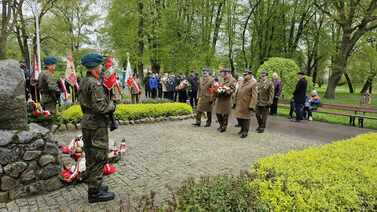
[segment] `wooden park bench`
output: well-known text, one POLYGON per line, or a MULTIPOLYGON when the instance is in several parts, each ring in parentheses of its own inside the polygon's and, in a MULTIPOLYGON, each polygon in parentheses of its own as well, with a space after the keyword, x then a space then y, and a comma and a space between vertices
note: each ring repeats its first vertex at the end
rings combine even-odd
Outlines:
MULTIPOLYGON (((325 104, 321 103, 320 107, 316 110, 312 111, 312 113, 319 113, 332 115, 349 117, 349 124, 352 126, 356 126, 356 118, 358 121, 358 126, 362 128, 364 127, 364 120, 367 119, 373 120, 377 120, 377 108, 375 108, 368 106, 358 106, 339 104, 325 104), (376 113, 376 116, 371 115, 376 113)), ((284 103, 279 106, 290 108, 289 104, 284 103)))

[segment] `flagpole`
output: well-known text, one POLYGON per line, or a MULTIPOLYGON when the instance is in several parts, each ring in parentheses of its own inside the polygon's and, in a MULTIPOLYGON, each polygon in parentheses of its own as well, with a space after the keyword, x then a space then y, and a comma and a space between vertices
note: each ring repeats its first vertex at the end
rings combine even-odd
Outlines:
POLYGON ((35 0, 35 14, 36 30, 36 38, 37 54, 37 59, 39 66, 38 64, 39 73, 41 73, 41 63, 40 46, 40 34, 39 17, 39 13, 38 2, 39 1, 35 0))

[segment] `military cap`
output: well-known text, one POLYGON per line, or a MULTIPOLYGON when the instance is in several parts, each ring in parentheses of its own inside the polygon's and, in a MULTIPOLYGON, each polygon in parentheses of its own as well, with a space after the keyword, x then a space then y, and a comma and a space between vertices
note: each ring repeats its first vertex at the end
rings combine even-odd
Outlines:
POLYGON ((226 68, 224 68, 219 71, 221 72, 231 72, 230 69, 226 68))
POLYGON ((299 70, 298 75, 304 75, 306 74, 302 71, 300 71, 299 70))
POLYGON ((102 56, 96 53, 88 53, 90 54, 86 54, 81 60, 81 64, 87 68, 90 69, 90 68, 94 68, 103 63, 104 60, 102 56))
POLYGON ((247 75, 251 75, 252 73, 253 72, 249 69, 245 69, 244 73, 242 74, 247 75))
POLYGON ((268 76, 268 72, 266 70, 262 70, 260 74, 261 75, 268 76))
POLYGON ((204 68, 203 67, 202 72, 206 72, 211 73, 212 72, 210 68, 204 68))
POLYGON ((52 56, 49 56, 44 59, 44 64, 47 65, 52 65, 57 63, 57 59, 56 58, 52 56))

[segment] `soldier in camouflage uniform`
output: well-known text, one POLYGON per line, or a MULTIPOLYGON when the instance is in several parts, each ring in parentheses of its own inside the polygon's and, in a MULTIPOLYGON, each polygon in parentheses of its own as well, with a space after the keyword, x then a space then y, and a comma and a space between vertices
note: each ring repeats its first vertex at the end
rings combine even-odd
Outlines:
POLYGON ((205 127, 209 127, 211 126, 212 118, 213 98, 213 93, 212 89, 214 81, 212 77, 210 74, 211 70, 207 69, 203 69, 203 77, 200 81, 200 84, 198 90, 198 103, 197 108, 196 123, 193 124, 193 126, 198 126, 198 128, 201 124, 201 118, 204 113, 206 113, 207 117, 207 119, 205 127))
POLYGON ((54 76, 56 67, 57 59, 54 57, 48 57, 44 59, 45 71, 40 74, 38 81, 38 86, 42 97, 41 102, 41 104, 44 110, 48 110, 52 115, 56 114, 56 104, 58 99, 57 96, 58 92, 59 94, 59 89, 57 84, 57 80, 54 79, 54 76))
POLYGON ((258 124, 257 133, 263 133, 266 127, 267 118, 269 113, 269 108, 273 102, 274 92, 274 86, 272 82, 268 78, 268 72, 264 71, 262 71, 260 75, 260 78, 257 83, 257 90, 258 94, 257 97, 256 112, 256 116, 258 124))
POLYGON ((105 94, 104 89, 99 80, 100 73, 102 68, 103 57, 95 53, 91 53, 86 55, 82 58, 81 63, 88 69, 86 77, 80 81, 80 94, 79 99, 81 108, 84 115, 82 119, 81 124, 86 160, 86 178, 85 180, 88 185, 88 199, 89 203, 107 201, 114 199, 115 196, 113 192, 108 192, 108 187, 102 184, 103 178, 103 167, 107 162, 107 158, 109 145, 108 130, 109 118, 108 114, 115 111, 115 105, 105 94))

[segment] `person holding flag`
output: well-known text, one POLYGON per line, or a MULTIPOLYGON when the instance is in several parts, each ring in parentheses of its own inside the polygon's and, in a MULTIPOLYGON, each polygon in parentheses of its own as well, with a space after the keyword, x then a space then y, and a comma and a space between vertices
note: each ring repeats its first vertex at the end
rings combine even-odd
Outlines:
POLYGON ((141 88, 140 81, 136 73, 134 73, 133 76, 129 77, 127 81, 127 85, 130 91, 131 95, 131 99, 133 104, 138 104, 140 100, 140 98, 139 98, 141 94, 141 88))
POLYGON ((79 84, 78 86, 77 78, 75 70, 74 62, 73 58, 72 53, 73 52, 69 51, 67 57, 67 65, 65 75, 65 79, 73 89, 72 90, 72 95, 71 93, 72 98, 72 102, 75 102, 76 93, 79 89, 79 84))

